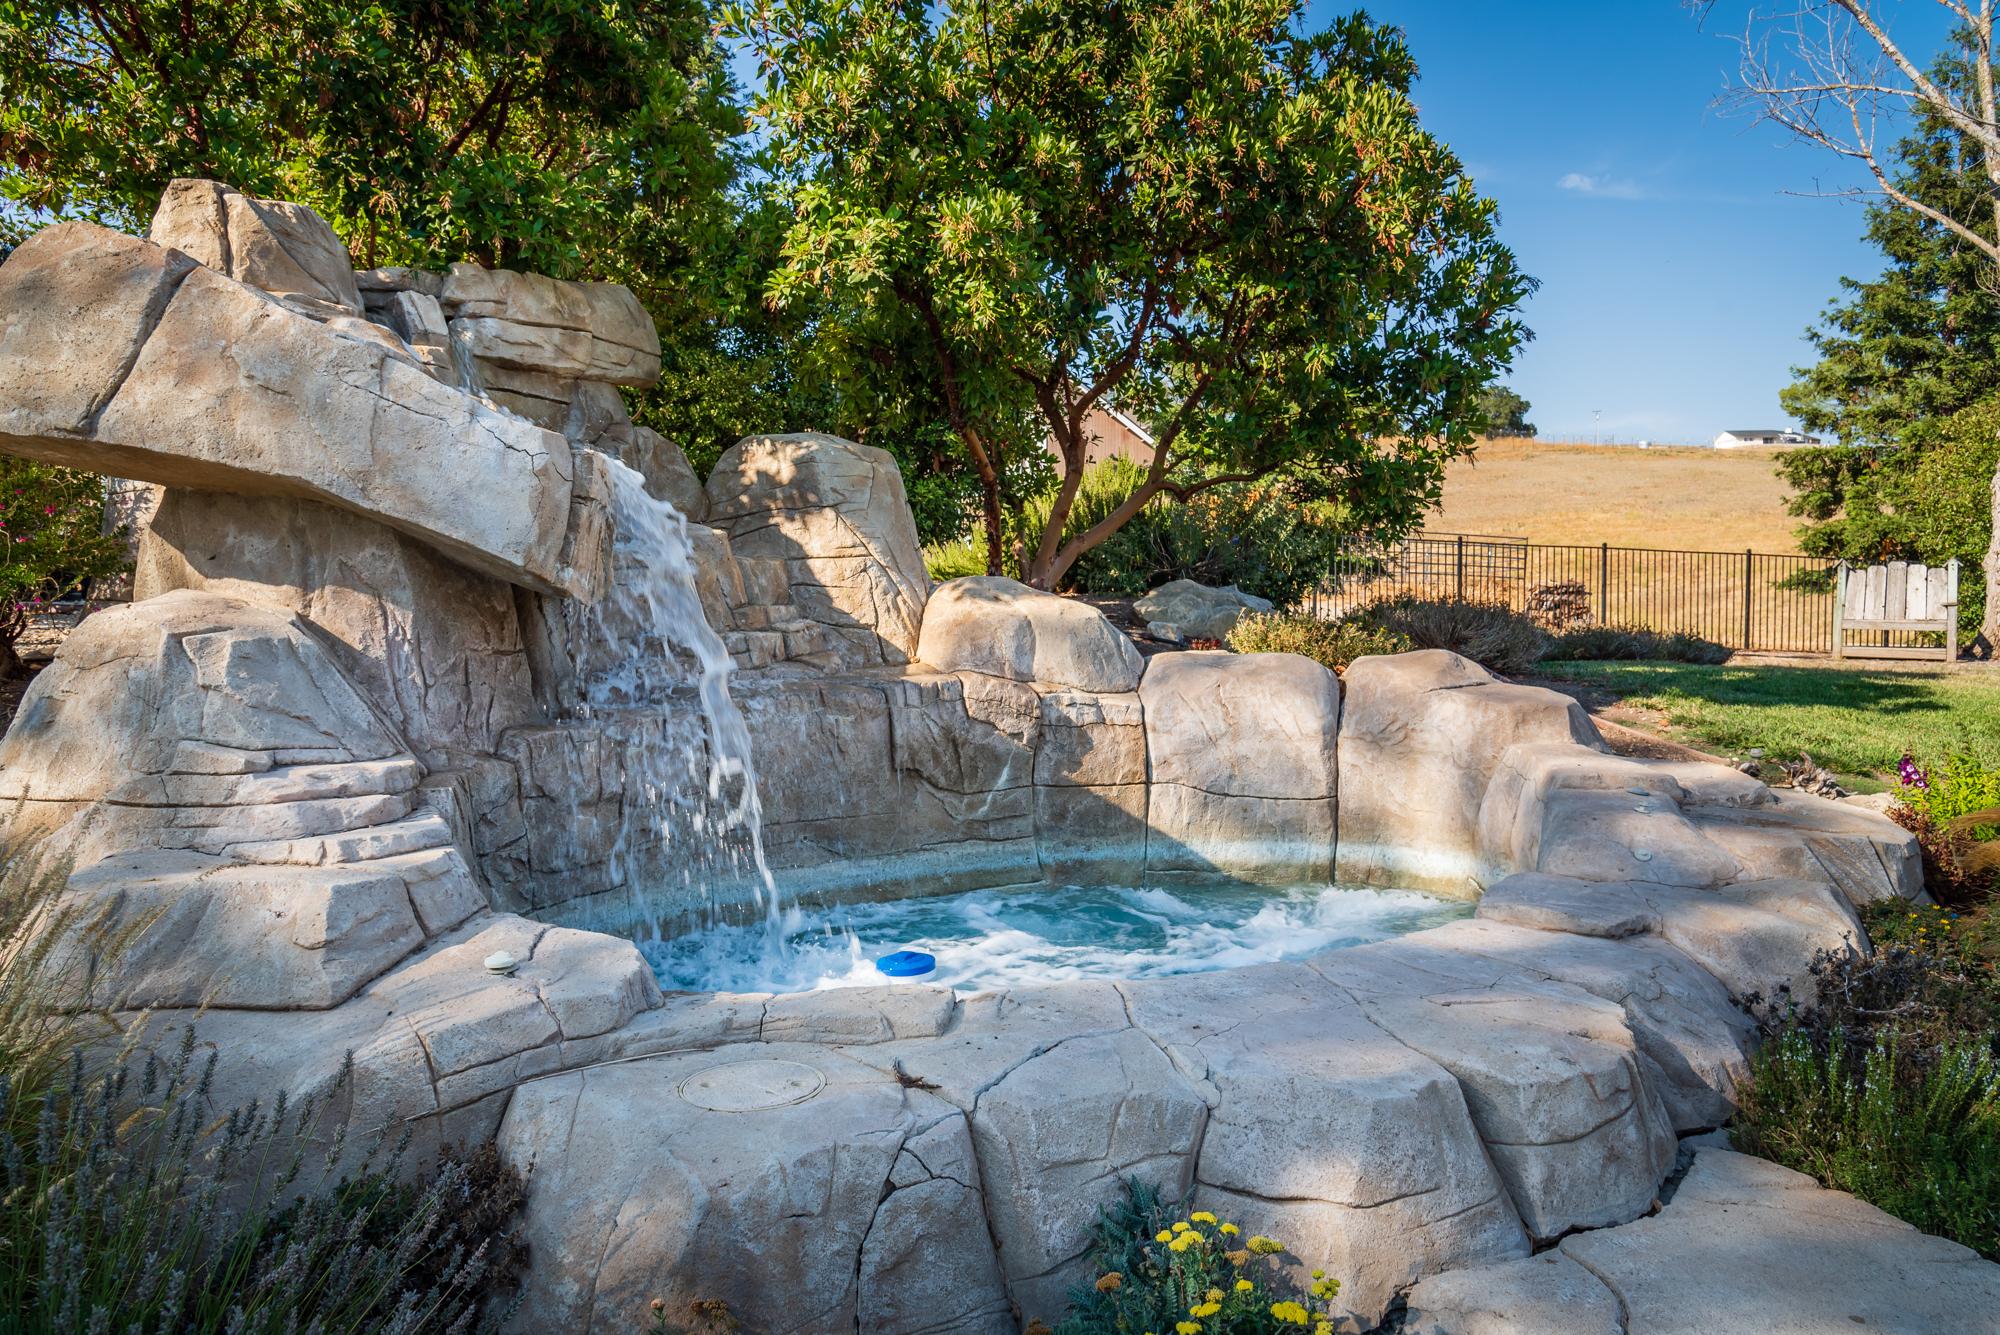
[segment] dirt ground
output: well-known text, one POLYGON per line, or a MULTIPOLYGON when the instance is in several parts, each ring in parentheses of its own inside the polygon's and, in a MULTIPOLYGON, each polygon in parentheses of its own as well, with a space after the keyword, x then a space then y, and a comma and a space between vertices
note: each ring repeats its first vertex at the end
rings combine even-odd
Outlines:
POLYGON ((1619 755, 1645 759, 1707 761, 1728 764, 1727 759, 1659 736, 1667 724, 1663 714, 1624 703, 1614 692, 1591 684, 1556 679, 1524 678, 1522 683, 1547 688, 1577 699, 1591 716, 1607 744, 1619 755))

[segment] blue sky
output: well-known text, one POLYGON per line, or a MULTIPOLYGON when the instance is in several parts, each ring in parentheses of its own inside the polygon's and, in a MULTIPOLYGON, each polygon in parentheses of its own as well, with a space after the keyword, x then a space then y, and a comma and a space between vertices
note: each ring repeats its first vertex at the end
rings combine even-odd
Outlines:
MULTIPOLYGON (((1742 32, 1745 5, 1723 3, 1703 28, 1676 0, 1372 0, 1370 14, 1405 28, 1422 75, 1416 94, 1426 126, 1455 147, 1481 188, 1502 205, 1501 232, 1542 287, 1525 311, 1536 335, 1509 380, 1530 402, 1543 438, 1590 439, 1597 408, 1605 439, 1705 442, 1723 428, 1787 424, 1776 398, 1792 367, 1812 359, 1802 333, 1837 290, 1838 277, 1879 273, 1880 256, 1861 241, 1862 205, 1791 195, 1853 183, 1853 176, 1824 152, 1793 143, 1778 130, 1710 109, 1736 63, 1736 47, 1724 38, 1742 32)), ((1929 35, 1937 5, 1890 4, 1899 34, 1929 35)), ((1316 22, 1354 6, 1322 4, 1312 10, 1316 22)))

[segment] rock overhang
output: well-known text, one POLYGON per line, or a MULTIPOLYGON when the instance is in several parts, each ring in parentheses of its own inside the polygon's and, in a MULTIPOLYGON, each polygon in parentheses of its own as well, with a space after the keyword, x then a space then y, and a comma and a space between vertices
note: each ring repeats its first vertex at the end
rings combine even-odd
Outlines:
POLYGON ((173 250, 86 223, 69 222, 38 231, 0 266, 0 449, 44 461, 168 485, 323 501, 409 532, 475 569, 536 591, 591 598, 599 591, 608 554, 606 529, 573 522, 573 509, 602 508, 606 496, 563 436, 494 409, 379 343, 353 337, 173 250), (581 530, 598 550, 580 550, 572 538, 581 530))

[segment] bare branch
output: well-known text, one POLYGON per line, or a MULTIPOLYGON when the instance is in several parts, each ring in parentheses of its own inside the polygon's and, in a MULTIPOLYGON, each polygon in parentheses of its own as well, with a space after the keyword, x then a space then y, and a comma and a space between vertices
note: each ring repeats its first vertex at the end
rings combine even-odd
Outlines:
POLYGON ((1973 95, 1964 98, 1929 73, 1894 39, 1880 13, 1883 0, 1796 0, 1790 9, 1762 16, 1755 13, 1738 43, 1741 53, 1738 82, 1721 101, 1777 125, 1801 140, 1864 167, 1875 188, 1867 192, 1942 226, 2000 266, 2000 247, 1987 239, 1972 220, 1952 217, 1897 186, 1878 146, 1884 122, 1900 128, 1913 117, 1932 116, 1979 147, 1990 189, 1993 226, 2000 229, 2000 101, 1996 97, 1993 63, 1994 0, 1936 0, 1958 20, 1957 37, 1972 73, 1973 95), (1783 61, 1771 56, 1774 41, 1783 61))

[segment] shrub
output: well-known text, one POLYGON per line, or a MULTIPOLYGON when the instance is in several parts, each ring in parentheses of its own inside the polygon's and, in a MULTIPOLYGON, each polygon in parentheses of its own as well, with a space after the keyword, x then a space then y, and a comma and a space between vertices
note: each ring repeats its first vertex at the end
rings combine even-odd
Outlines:
POLYGON ((1154 1189, 1128 1179, 1124 1199, 1099 1211, 1087 1257, 1096 1275, 1094 1284, 1071 1292, 1071 1313, 1057 1329, 1060 1335, 1134 1335, 1138 1332, 1174 1332, 1178 1335, 1253 1335, 1309 1329, 1316 1335, 1331 1335, 1336 1327, 1330 1304, 1340 1284, 1315 1270, 1307 1295, 1294 1294, 1274 1259, 1286 1251, 1279 1241, 1259 1236, 1243 1238, 1237 1226, 1199 1209, 1183 1216, 1154 1189))
POLYGON ((1951 903, 1968 903, 2000 891, 2000 785, 2000 767, 1988 767, 1969 755, 1954 755, 1926 769, 1906 755, 1898 765, 1898 806, 1891 811, 1892 818, 1916 835, 1923 853, 1926 881, 1934 895, 1951 903))
POLYGON ((351 1068, 320 1098, 237 1109, 217 1120, 210 1111, 217 1056, 198 1061, 192 1028, 164 1059, 146 1050, 137 1032, 118 1043, 105 1018, 65 1014, 51 1002, 75 994, 64 975, 80 954, 54 945, 75 931, 102 959, 128 944, 55 907, 51 898, 67 881, 62 867, 40 874, 17 863, 0 878, 0 1201, 0 1306, 11 1330, 50 1335, 80 1330, 155 1333, 474 1330, 487 1289, 520 1262, 519 1247, 505 1231, 521 1197, 519 1180, 489 1147, 467 1161, 445 1158, 421 1187, 400 1181, 402 1147, 369 1147, 353 1176, 335 1176, 346 1146, 338 1132, 323 1155, 315 1146, 322 1113, 346 1096, 351 1068))
POLYGON ((1809 1174, 1826 1185, 1854 1193, 1918 1226, 2000 1259, 2000 976, 1961 916, 1946 909, 1893 902, 1869 906, 1862 916, 1877 946, 1874 954, 1824 953, 1814 963, 1815 993, 1766 1026, 1767 1039, 1752 1062, 1733 1135, 1738 1146, 1809 1174))
POLYGON ((1446 649, 1468 657, 1491 670, 1507 675, 1519 675, 1531 670, 1549 644, 1549 636, 1527 616, 1502 604, 1423 598, 1406 594, 1377 604, 1355 615, 1356 621, 1399 636, 1418 649, 1446 649))
POLYGON ((1961 561, 1958 619, 1962 638, 1971 639, 1981 627, 1987 594, 1981 563, 1992 532, 1992 480, 2000 464, 2000 398, 1990 398, 1949 417, 1923 425, 1909 470, 1907 486, 1897 495, 1895 509, 1907 525, 1907 545, 1916 557, 1935 567, 1955 558, 1961 561))
POLYGON ((1543 655, 1544 661, 1671 661, 1715 665, 1730 660, 1733 650, 1684 631, 1664 633, 1636 626, 1607 627, 1581 626, 1559 633, 1543 655))
MULTIPOLYGON (((1231 585, 1284 606, 1293 605, 1333 574, 1345 531, 1330 505, 1299 503, 1280 487, 1245 484, 1220 488, 1182 503, 1157 503, 1105 545, 1113 549, 1078 574, 1078 586, 1095 593, 1090 580, 1116 561, 1126 584, 1141 582, 1148 589, 1181 577, 1216 587, 1231 585)), ((1078 563, 1083 567, 1096 552, 1078 563)))
POLYGON ((984 538, 975 537, 934 544, 924 547, 923 554, 928 574, 933 580, 943 581, 961 577, 983 575, 987 574, 987 558, 984 538))
POLYGON ((102 477, 21 458, 0 457, 0 679, 20 676, 22 668, 14 646, 32 614, 52 602, 79 594, 91 579, 107 577, 127 567, 122 535, 103 533, 102 477))
POLYGON ((1350 662, 1362 656, 1401 653, 1411 648, 1407 638, 1354 620, 1331 621, 1306 615, 1282 613, 1245 613, 1238 619, 1228 638, 1228 647, 1238 653, 1295 653, 1311 658, 1343 676, 1350 662))
POLYGON ((1953 1239, 1991 1259, 2000 1259, 2000 1069, 1984 1042, 1963 1039, 1947 1048, 1940 1061, 1913 1074, 1902 1074, 1898 1038, 1893 1031, 1873 1043, 1857 1067, 1843 1043, 1819 1044, 1805 1031, 1793 1027, 1765 1044, 1754 1058, 1734 1140, 1740 1147, 1806 1173, 1825 1185, 1854 1194, 1925 1231, 1953 1239))
MULTIPOLYGON (((1334 507, 1323 503, 1301 503, 1281 482, 1222 486, 1183 502, 1158 498, 1101 545, 1082 556, 1066 576, 1065 587, 1103 597, 1136 597, 1170 580, 1185 578, 1213 586, 1231 585, 1287 606, 1328 578, 1340 552, 1344 528, 1334 507)), ((1064 528, 1065 542, 1088 529, 1125 501, 1144 481, 1145 469, 1130 460, 1112 457, 1087 469, 1064 528)), ((1052 505, 1052 495, 1024 507, 1015 536, 1041 533, 1052 505)))

